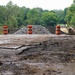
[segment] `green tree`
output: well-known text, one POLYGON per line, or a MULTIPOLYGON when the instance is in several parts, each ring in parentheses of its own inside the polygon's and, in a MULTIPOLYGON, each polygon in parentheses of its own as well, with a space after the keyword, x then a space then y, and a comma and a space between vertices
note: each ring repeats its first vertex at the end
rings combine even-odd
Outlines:
POLYGON ((42 19, 45 25, 55 26, 57 23, 57 17, 55 13, 53 12, 44 12, 42 15, 42 19))
POLYGON ((63 17, 62 19, 63 14, 63 10, 53 10, 56 14, 58 18, 58 23, 62 23, 63 17))
POLYGON ((19 28, 21 25, 26 25, 27 24, 26 19, 27 21, 27 14, 29 10, 29 9, 23 6, 24 7, 20 7, 19 10, 17 17, 18 25, 19 28))
POLYGON ((6 13, 5 14, 6 10, 5 6, 0 6, 0 26, 3 26, 6 19, 5 15, 6 13))
POLYGON ((41 16, 43 16, 39 14, 37 10, 33 9, 31 9, 27 14, 27 22, 28 24, 39 25, 41 24, 41 16))
POLYGON ((69 26, 75 25, 75 0, 74 0, 71 6, 68 8, 66 17, 65 18, 66 22, 67 20, 68 25, 71 25, 69 26))
POLYGON ((72 17, 70 21, 70 22, 74 27, 75 23, 75 15, 73 16, 72 17))
POLYGON ((5 20, 5 24, 7 24, 11 30, 12 26, 13 28, 17 28, 18 26, 17 25, 17 21, 16 19, 17 15, 19 6, 18 8, 18 6, 13 4, 11 0, 10 2, 7 3, 6 8, 5 14, 6 13, 5 15, 6 19, 5 20))

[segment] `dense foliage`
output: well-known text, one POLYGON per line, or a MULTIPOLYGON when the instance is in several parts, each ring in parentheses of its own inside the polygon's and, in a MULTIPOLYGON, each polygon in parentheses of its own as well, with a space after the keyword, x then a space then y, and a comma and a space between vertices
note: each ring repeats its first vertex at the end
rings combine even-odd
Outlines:
POLYGON ((10 29, 18 28, 24 26, 29 25, 27 24, 39 25, 43 25, 54 26, 58 24, 66 24, 67 23, 69 25, 75 25, 75 13, 74 15, 75 11, 75 0, 74 0, 72 5, 70 7, 66 8, 63 10, 54 10, 48 11, 50 10, 44 10, 41 8, 36 8, 30 9, 23 6, 24 7, 20 7, 12 3, 12 1, 8 2, 6 6, 0 6, 0 26, 7 25, 8 25, 10 29))
POLYGON ((68 25, 70 25, 75 26, 75 0, 74 0, 71 6, 67 9, 67 13, 65 19, 68 25))

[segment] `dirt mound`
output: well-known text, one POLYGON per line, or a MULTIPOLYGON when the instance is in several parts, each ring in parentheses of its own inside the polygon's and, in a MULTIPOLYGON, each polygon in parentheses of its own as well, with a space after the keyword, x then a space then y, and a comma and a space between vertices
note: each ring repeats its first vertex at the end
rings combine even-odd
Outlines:
MULTIPOLYGON (((44 27, 40 25, 32 25, 33 34, 50 34, 50 32, 48 31, 49 30, 44 27)), ((27 34, 27 26, 26 26, 22 28, 13 34, 27 34)))

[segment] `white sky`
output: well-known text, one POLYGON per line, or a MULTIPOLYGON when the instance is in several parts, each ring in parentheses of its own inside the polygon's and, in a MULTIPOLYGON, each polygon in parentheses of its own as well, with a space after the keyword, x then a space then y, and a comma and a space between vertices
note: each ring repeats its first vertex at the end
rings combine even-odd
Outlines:
MULTIPOLYGON (((16 4, 21 7, 22 6, 24 6, 28 8, 32 8, 39 7, 43 9, 51 10, 56 9, 63 9, 67 7, 71 6, 71 5, 73 2, 73 0, 11 0, 14 4, 16 4)), ((10 0, 0 0, 0 5, 6 5, 10 0)))

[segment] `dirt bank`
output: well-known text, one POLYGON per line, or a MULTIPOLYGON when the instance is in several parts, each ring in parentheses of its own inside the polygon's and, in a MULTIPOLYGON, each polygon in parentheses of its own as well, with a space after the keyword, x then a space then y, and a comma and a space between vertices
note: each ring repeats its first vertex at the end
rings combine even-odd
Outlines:
POLYGON ((13 35, 15 36, 11 35, 0 35, 0 74, 3 75, 75 75, 75 70, 74 72, 75 68, 75 37, 73 34, 72 36, 68 35, 13 35))

